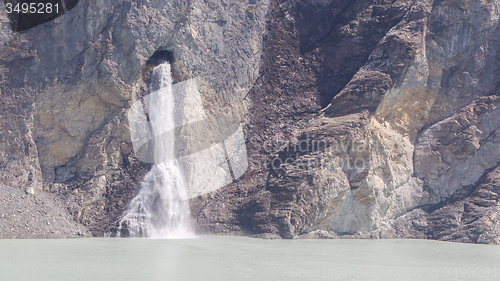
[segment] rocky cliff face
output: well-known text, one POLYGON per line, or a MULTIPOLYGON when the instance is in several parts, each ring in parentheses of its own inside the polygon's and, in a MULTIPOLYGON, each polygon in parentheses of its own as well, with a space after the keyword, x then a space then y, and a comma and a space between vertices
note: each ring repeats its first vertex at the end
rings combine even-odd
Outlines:
POLYGON ((258 74, 260 44, 265 23, 266 3, 227 3, 223 1, 196 1, 93 1, 81 3, 64 15, 50 22, 17 34, 11 33, 4 7, 2 7, 2 44, 1 65, 2 69, 1 102, 2 125, 1 176, 3 184, 27 189, 29 193, 36 194, 43 190, 55 193, 67 202, 67 210, 77 222, 84 224, 96 235, 103 235, 109 225, 115 221, 139 188, 139 184, 150 165, 138 161, 133 152, 126 115, 130 104, 148 92, 148 74, 151 66, 157 63, 154 54, 163 53, 165 58, 174 61, 174 78, 178 81, 195 78, 206 105, 213 113, 228 112, 240 117, 244 109, 243 98, 258 74))
POLYGON ((498 69, 498 2, 468 1, 302 1, 295 2, 273 2, 267 31, 270 36, 264 42, 262 78, 250 94, 254 100, 248 133, 250 153, 255 164, 245 179, 202 208, 198 220, 201 226, 216 231, 238 231, 263 237, 338 237, 381 238, 410 237, 497 244, 495 191, 484 191, 484 184, 492 188, 493 172, 499 164, 498 144, 494 141, 497 128, 495 110, 499 84, 498 69), (478 200, 489 200, 483 206, 478 200))
MULTIPOLYGON (((249 168, 241 178, 217 191, 192 199, 192 207, 199 233, 223 233, 287 238, 306 237, 425 238, 478 243, 500 244, 498 225, 498 170, 500 151, 496 134, 498 130, 500 81, 499 1, 411 0, 305 1, 276 0, 222 1, 103 1, 83 1, 63 16, 19 34, 11 33, 4 9, 1 15, 0 94, 0 182, 32 197, 55 196, 64 207, 53 207, 80 225, 70 227, 72 235, 87 235, 84 226, 97 236, 103 235, 116 220, 138 190, 140 181, 151 166, 138 160, 132 148, 127 118, 129 106, 148 92, 150 70, 160 56, 171 61, 175 82, 195 79, 207 115, 231 115, 242 122, 247 142, 249 168)), ((38 237, 35 232, 24 237, 38 237)))

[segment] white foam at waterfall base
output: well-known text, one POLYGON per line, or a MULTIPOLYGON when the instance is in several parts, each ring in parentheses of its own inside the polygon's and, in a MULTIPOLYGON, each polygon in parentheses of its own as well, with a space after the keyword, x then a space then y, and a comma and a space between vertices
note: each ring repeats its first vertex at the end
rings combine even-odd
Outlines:
POLYGON ((145 99, 152 130, 157 137, 154 141, 154 157, 155 163, 142 182, 140 192, 131 202, 118 223, 117 237, 122 236, 122 231, 126 228, 130 237, 169 238, 194 238, 190 208, 186 187, 181 171, 176 163, 174 152, 174 100, 172 90, 172 81, 169 63, 163 63, 155 68, 152 73, 151 93, 145 99))

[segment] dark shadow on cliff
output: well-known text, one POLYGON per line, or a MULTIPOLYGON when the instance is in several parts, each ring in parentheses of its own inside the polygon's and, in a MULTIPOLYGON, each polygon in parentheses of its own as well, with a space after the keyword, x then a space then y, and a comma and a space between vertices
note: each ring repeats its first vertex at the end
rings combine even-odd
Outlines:
POLYGON ((307 0, 297 2, 294 13, 300 42, 300 54, 307 60, 315 61, 313 68, 316 78, 316 85, 322 108, 326 107, 332 100, 345 86, 351 80, 354 75, 366 62, 378 43, 386 34, 394 26, 403 19, 404 13, 396 6, 392 6, 392 1, 368 1, 364 0, 348 1, 334 0, 330 4, 312 3, 307 0))

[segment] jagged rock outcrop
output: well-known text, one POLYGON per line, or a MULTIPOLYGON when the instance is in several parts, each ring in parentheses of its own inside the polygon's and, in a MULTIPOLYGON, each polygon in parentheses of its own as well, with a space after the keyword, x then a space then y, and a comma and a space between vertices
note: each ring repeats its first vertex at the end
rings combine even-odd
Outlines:
MULTIPOLYGON (((264 43, 284 51, 296 49, 296 58, 287 60, 277 53, 263 65, 276 65, 276 72, 262 72, 264 81, 255 92, 256 97, 271 97, 269 104, 256 105, 252 116, 256 129, 249 129, 250 146, 266 160, 259 157, 261 182, 248 198, 241 199, 228 209, 234 208, 243 232, 265 237, 277 234, 284 238, 305 237, 312 237, 427 238, 467 242, 496 243, 495 232, 494 203, 483 214, 491 219, 484 218, 470 227, 470 222, 483 216, 475 207, 475 219, 463 217, 465 202, 479 190, 481 179, 498 164, 500 154, 495 140, 498 85, 498 21, 499 3, 476 1, 365 1, 350 5, 355 13, 338 15, 332 7, 343 7, 337 2, 300 1, 295 5, 278 2, 273 7, 275 15, 296 15, 285 23, 269 18, 268 33, 287 34, 288 49, 275 36, 264 43), (319 55, 324 48, 318 38, 320 32, 338 45, 354 37, 369 54, 344 83, 340 91, 327 87, 334 98, 324 110, 315 110, 325 83, 311 71, 297 72, 294 61, 313 64, 329 59, 328 54, 319 55), (293 73, 294 84, 310 91, 291 88, 288 93, 295 102, 279 104, 285 95, 269 87, 287 89, 287 79, 278 74, 293 73), (361 27, 377 29, 381 26, 387 28, 375 44, 369 44, 361 27), (299 38, 305 6, 315 32, 308 31, 309 39, 299 38), (294 115, 286 106, 308 104, 309 111, 300 110, 294 115), (308 49, 294 47, 309 41, 320 42, 308 49), (482 231, 486 240, 470 233, 482 231), (379 23, 385 21, 386 25, 366 24, 372 21, 379 23), (331 28, 321 30, 327 20, 331 28), (330 235, 321 235, 322 231, 329 231, 330 235), (264 111, 267 119, 258 115, 264 111)), ((219 229, 234 223, 234 216, 228 216, 231 220, 224 221, 225 212, 208 204, 206 213, 220 217, 198 217, 208 228, 219 229)), ((231 197, 241 196, 242 187, 235 187, 212 201, 229 203, 231 197)), ((349 51, 357 52, 355 48, 341 50, 344 58, 349 58, 349 51)), ((346 70, 340 60, 338 71, 346 70)), ((341 82, 331 75, 331 81, 341 82)), ((255 173, 249 173, 248 177, 256 177, 255 173)), ((371 31, 370 35, 382 33, 371 31)))

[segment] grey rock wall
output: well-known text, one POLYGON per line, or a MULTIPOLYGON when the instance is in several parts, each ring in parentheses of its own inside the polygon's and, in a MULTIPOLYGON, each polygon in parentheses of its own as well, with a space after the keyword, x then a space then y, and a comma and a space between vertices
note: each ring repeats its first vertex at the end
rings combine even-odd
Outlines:
POLYGON ((257 77, 260 58, 260 45, 266 12, 266 1, 252 3, 217 1, 83 1, 62 17, 19 34, 10 33, 4 9, 2 13, 3 24, 1 36, 3 49, 1 63, 3 77, 1 90, 2 96, 2 134, 2 182, 11 186, 29 189, 31 193, 46 190, 57 193, 67 201, 69 212, 76 221, 88 225, 95 235, 102 235, 109 223, 115 220, 138 189, 138 185, 149 166, 136 160, 133 154, 126 116, 129 105, 147 92, 148 68, 146 61, 158 50, 169 50, 174 56, 174 78, 178 81, 196 79, 205 104, 212 112, 230 114, 240 118, 246 113, 243 98, 257 77))
POLYGON ((199 221, 203 229, 219 232, 241 232, 262 237, 324 237, 392 238, 399 237, 426 238, 467 242, 496 243, 495 192, 481 191, 485 179, 492 180, 492 170, 498 166, 498 145, 495 140, 498 85, 498 1, 355 1, 350 5, 334 2, 298 1, 295 6, 278 0, 271 9, 275 16, 268 24, 268 32, 278 38, 265 41, 264 49, 280 48, 281 54, 273 53, 279 60, 264 58, 271 66, 276 65, 273 73, 262 73, 264 81, 254 93, 265 104, 254 104, 248 142, 258 163, 245 179, 210 200, 200 213, 199 221), (348 74, 342 60, 351 58, 349 50, 358 55, 362 54, 348 38, 353 38, 369 53, 355 71, 348 74), (329 82, 336 81, 337 87, 331 86, 312 71, 316 65, 327 62, 337 58, 337 67, 329 76, 329 82), (341 46, 346 41, 352 48, 330 56, 322 53, 326 46, 341 46), (329 88, 334 100, 322 110, 318 110, 325 96, 323 87, 329 88), (287 71, 295 77, 296 82, 289 89, 285 76, 287 71), (489 200, 486 206, 478 207, 475 193, 489 200), (342 85, 336 75, 342 71, 349 77, 342 85), (383 35, 373 45, 374 29, 383 35), (309 69, 302 70, 293 64, 298 60, 309 69), (287 51, 295 49, 296 58, 286 57, 287 51), (309 27, 300 24, 308 15, 311 22, 309 27), (369 35, 362 29, 367 26, 373 28, 369 35), (268 104, 264 98, 267 94, 274 98, 268 104), (335 8, 343 9, 343 16, 336 14, 335 8), (312 109, 304 115, 303 104, 312 109), (280 93, 280 89, 287 89, 288 93, 280 93), (293 103, 294 109, 286 108, 293 103))
MULTIPOLYGON (((83 1, 65 15, 19 34, 10 32, 4 10, 0 14, 0 96, 0 183, 17 190, 9 197, 48 198, 53 194, 57 200, 48 216, 62 215, 73 220, 65 235, 93 235, 103 235, 117 219, 138 190, 139 184, 150 166, 134 154, 127 117, 129 107, 149 93, 150 74, 156 59, 149 60, 157 50, 169 54, 175 82, 190 81, 196 85, 204 112, 189 113, 190 98, 179 99, 182 108, 176 109, 186 120, 227 116, 239 121, 247 142, 248 168, 242 177, 217 190, 192 199, 192 209, 199 233, 224 233, 272 238, 424 238, 466 242, 498 244, 498 168, 500 156, 497 134, 500 56, 499 1, 425 0, 393 1, 388 0, 326 1, 306 0, 192 1, 118 1, 83 1)), ((201 155, 184 163, 192 181, 210 191, 206 171, 197 178, 195 162, 212 163, 210 157, 201 155)), ((179 132, 179 142, 187 150, 191 149, 191 140, 205 136, 187 127, 179 132)), ((6 227, 1 237, 47 237, 33 231, 11 236, 6 227)), ((26 203, 27 210, 42 210, 38 204, 26 203)), ((216 143, 216 136, 206 141, 216 143)))

